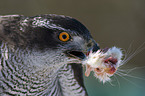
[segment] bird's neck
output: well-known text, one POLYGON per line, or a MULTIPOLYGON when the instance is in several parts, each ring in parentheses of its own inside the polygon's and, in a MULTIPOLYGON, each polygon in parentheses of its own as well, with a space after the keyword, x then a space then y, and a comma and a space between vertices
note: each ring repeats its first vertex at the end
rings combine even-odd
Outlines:
POLYGON ((63 96, 87 96, 87 94, 86 90, 84 86, 83 77, 82 69, 82 65, 78 64, 67 64, 63 66, 58 73, 59 73, 58 76, 59 80, 59 84, 60 84, 63 96))
POLYGON ((0 70, 0 90, 2 90, 6 93, 3 94, 10 94, 17 95, 15 94, 24 95, 24 94, 31 95, 40 95, 59 96, 84 96, 87 94, 83 85, 82 72, 82 68, 78 65, 75 64, 75 66, 66 64, 59 68, 55 68, 59 66, 51 66, 52 64, 50 66, 44 65, 40 65, 45 62, 42 60, 47 58, 42 58, 38 59, 39 56, 27 55, 28 53, 18 50, 14 52, 9 51, 9 50, 6 45, 2 45, 1 48, 0 70), (75 68, 79 68, 78 70, 75 68), (77 70, 78 72, 78 73, 76 72, 77 70))

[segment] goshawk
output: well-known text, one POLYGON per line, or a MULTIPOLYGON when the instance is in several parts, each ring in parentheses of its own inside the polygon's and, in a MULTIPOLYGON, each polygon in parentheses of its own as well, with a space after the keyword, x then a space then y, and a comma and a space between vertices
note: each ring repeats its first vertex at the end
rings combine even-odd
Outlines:
POLYGON ((82 67, 81 61, 86 57, 86 53, 90 51, 90 50, 97 51, 99 48, 97 44, 94 40, 85 26, 75 19, 71 17, 59 15, 50 14, 48 15, 41 15, 30 17, 25 16, 21 15, 12 15, 0 16, 0 96, 5 96, 18 95, 23 96, 28 95, 51 96, 87 96, 86 90, 84 86, 83 78, 82 67))

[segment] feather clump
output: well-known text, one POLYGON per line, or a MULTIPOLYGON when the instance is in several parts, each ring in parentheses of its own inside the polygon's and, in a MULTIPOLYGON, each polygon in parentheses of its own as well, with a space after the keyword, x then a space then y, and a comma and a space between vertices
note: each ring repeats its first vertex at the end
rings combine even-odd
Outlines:
POLYGON ((92 50, 87 57, 83 62, 83 66, 84 65, 86 66, 86 70, 85 75, 86 76, 88 77, 91 71, 93 71, 95 77, 97 78, 104 83, 107 81, 110 81, 111 80, 110 77, 113 76, 113 75, 116 71, 119 66, 121 65, 123 54, 121 48, 118 48, 114 46, 115 47, 109 48, 101 49, 96 52, 92 52, 92 50))

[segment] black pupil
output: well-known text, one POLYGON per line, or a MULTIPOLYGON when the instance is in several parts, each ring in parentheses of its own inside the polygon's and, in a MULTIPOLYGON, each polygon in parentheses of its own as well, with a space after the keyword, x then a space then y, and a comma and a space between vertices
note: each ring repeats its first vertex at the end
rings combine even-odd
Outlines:
POLYGON ((65 39, 68 37, 66 35, 62 35, 62 38, 65 39))

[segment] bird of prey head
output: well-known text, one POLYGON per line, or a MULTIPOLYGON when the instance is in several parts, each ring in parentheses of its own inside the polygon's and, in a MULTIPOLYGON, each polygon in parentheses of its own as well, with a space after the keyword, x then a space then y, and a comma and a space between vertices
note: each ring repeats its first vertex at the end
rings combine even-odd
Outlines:
POLYGON ((0 48, 1 46, 0 53, 0 95, 27 95, 62 96, 86 96, 87 94, 86 90, 83 83, 82 74, 82 68, 81 61, 86 57, 86 53, 90 51, 90 50, 97 51, 99 48, 97 44, 93 39, 86 27, 80 23, 80 22, 73 18, 66 16, 50 14, 48 15, 40 15, 32 17, 29 17, 21 15, 12 15, 0 16, 0 48))

